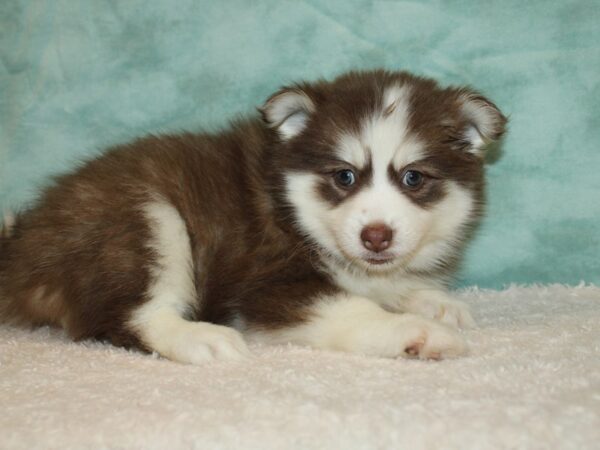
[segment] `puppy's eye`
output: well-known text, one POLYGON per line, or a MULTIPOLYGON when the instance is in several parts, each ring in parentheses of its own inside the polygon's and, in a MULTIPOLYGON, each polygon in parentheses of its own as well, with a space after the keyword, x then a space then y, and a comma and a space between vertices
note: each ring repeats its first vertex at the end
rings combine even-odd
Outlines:
POLYGON ((414 170, 409 170, 404 173, 402 180, 402 184, 411 189, 415 189, 421 186, 422 182, 423 184, 424 177, 422 173, 414 170))
POLYGON ((344 169, 346 170, 341 170, 336 172, 334 176, 335 181, 339 186, 344 187, 349 187, 355 184, 356 180, 356 177, 353 171, 348 169, 344 169))

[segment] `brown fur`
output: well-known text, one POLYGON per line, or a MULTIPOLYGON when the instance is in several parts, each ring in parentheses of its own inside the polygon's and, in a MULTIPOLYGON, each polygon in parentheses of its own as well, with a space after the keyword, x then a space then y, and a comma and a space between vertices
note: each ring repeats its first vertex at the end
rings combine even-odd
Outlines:
MULTIPOLYGON (((381 106, 383 89, 392 82, 413 84, 415 91, 410 126, 433 146, 431 155, 418 168, 433 178, 452 178, 482 193, 483 175, 481 160, 461 150, 460 132, 467 125, 458 112, 459 90, 441 90, 433 82, 403 73, 377 72, 347 74, 332 82, 297 85, 317 105, 304 134, 283 144, 276 131, 257 119, 234 123, 229 130, 218 134, 184 134, 176 136, 148 137, 110 150, 70 174, 57 178, 32 209, 19 216, 12 235, 0 235, 0 316, 13 322, 37 324, 48 323, 63 326, 74 339, 95 338, 106 339, 116 345, 145 347, 126 324, 133 310, 144 302, 156 256, 148 245, 151 229, 140 207, 158 196, 174 206, 185 222, 192 246, 197 301, 189 319, 228 324, 239 314, 251 327, 280 327, 304 320, 314 296, 339 290, 320 269, 319 256, 311 240, 304 237, 291 221, 293 210, 283 197, 282 175, 285 171, 306 170, 323 174, 322 196, 333 204, 352 193, 343 191, 326 179, 341 166, 332 153, 336 129, 357 130, 363 117, 381 106)), ((435 181, 428 190, 410 196, 424 206, 443 196, 442 182, 435 181)), ((369 182, 369 167, 359 177, 364 184, 369 182)))

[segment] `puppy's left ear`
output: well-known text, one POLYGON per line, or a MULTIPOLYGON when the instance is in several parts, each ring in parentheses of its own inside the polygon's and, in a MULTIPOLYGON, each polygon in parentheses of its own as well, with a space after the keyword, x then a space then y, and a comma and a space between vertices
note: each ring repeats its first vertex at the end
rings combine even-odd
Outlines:
POLYGON ((508 120, 497 107, 494 103, 487 99, 477 92, 466 90, 461 90, 458 100, 460 109, 467 123, 463 138, 466 141, 469 151, 478 155, 482 155, 484 148, 490 143, 499 140, 506 130, 506 125, 508 120))
POLYGON ((305 91, 299 87, 292 87, 282 89, 270 97, 263 106, 259 109, 266 123, 272 128, 276 129, 283 140, 288 140, 296 136, 305 129, 310 115, 314 112, 315 108, 314 103, 305 91))

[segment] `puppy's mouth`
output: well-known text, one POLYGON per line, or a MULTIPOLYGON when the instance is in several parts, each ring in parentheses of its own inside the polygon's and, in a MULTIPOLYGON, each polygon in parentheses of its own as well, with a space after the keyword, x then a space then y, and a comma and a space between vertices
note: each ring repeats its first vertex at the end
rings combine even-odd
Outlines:
POLYGON ((370 265, 375 266, 383 266, 393 264, 397 259, 397 255, 389 252, 376 253, 374 252, 370 252, 362 256, 362 260, 370 265))
POLYGON ((393 262, 394 258, 369 258, 365 260, 370 264, 377 265, 382 265, 389 264, 393 262))
POLYGON ((398 259, 397 255, 389 253, 381 253, 369 252, 364 254, 352 255, 352 253, 348 252, 342 247, 340 247, 341 253, 347 260, 356 262, 365 267, 371 267, 374 269, 385 269, 393 265, 398 259))

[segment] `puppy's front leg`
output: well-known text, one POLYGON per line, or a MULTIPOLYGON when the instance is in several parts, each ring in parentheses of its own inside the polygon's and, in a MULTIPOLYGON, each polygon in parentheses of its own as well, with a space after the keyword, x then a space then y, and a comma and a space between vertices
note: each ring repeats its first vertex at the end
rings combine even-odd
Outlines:
POLYGON ((449 294, 439 289, 423 289, 412 291, 406 300, 402 302, 402 309, 407 312, 417 314, 424 317, 437 320, 448 325, 459 328, 471 328, 475 326, 475 322, 470 313, 469 308, 465 303, 452 299, 449 294))
POLYGON ((316 302, 306 310, 306 317, 302 322, 290 327, 251 329, 245 333, 251 340, 270 343, 285 343, 290 342, 322 349, 336 350, 388 358, 405 357, 417 357, 423 359, 438 359, 455 357, 465 354, 467 350, 466 343, 460 335, 444 325, 428 319, 411 314, 397 314, 389 312, 365 298, 343 294, 338 294, 325 297, 316 302))

